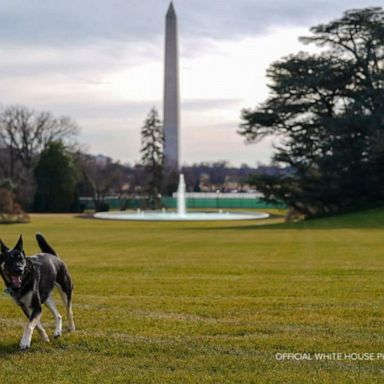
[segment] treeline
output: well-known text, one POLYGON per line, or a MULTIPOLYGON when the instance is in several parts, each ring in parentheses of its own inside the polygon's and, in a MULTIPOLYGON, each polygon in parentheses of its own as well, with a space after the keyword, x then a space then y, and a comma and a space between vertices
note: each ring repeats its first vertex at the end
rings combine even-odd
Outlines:
MULTIPOLYGON (((153 190, 152 177, 145 164, 128 165, 113 161, 111 158, 100 155, 96 156, 77 152, 74 155, 82 176, 78 188, 78 196, 92 198, 96 210, 104 210, 109 209, 104 200, 108 196, 115 196, 122 200, 132 198, 147 199, 147 208, 159 207, 153 205, 153 190)), ((261 165, 253 168, 246 165, 235 167, 224 161, 194 164, 190 166, 183 166, 181 170, 185 177, 188 192, 248 192, 254 188, 248 182, 253 175, 262 173, 275 174, 282 170, 274 166, 261 165)), ((170 174, 163 189, 158 191, 160 196, 170 196, 176 191, 178 182, 178 174, 170 174)))
MULTIPOLYGON (((106 196, 150 198, 153 189, 153 177, 146 164, 127 165, 102 155, 95 156, 83 152, 77 143, 78 125, 69 117, 54 117, 50 112, 37 112, 22 106, 11 106, 0 112, 0 215, 23 215, 23 211, 46 212, 71 212, 83 210, 78 197, 91 197, 97 210, 108 209, 104 201, 106 196)), ((244 165, 239 168, 230 166, 226 161, 213 163, 203 163, 183 167, 189 191, 243 191, 249 188, 247 181, 250 175, 259 170, 244 165)), ((167 179, 164 189, 158 191, 159 194, 170 195, 176 190, 179 175, 175 174, 167 179)), ((273 167, 260 167, 259 171, 275 172, 273 167)))

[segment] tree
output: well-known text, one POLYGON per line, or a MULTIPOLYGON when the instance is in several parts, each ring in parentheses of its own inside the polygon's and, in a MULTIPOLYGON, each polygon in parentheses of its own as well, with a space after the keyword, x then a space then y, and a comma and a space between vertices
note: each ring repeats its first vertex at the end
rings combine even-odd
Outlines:
POLYGON ((109 158, 104 156, 100 159, 96 156, 89 155, 78 152, 75 157, 76 165, 81 176, 78 185, 78 189, 82 197, 83 196, 91 196, 93 200, 94 206, 96 211, 104 210, 107 206, 104 200, 107 194, 115 195, 117 192, 121 193, 121 190, 124 183, 124 168, 121 164, 114 162, 109 158))
POLYGON ((78 127, 69 117, 54 117, 50 112, 37 112, 22 106, 10 106, 0 113, 0 148, 7 151, 9 159, 9 177, 14 178, 15 167, 17 162, 20 162, 27 170, 32 168, 34 156, 42 151, 51 141, 67 141, 72 139, 78 134, 78 127))
POLYGON ((164 155, 163 153, 164 143, 163 129, 157 110, 153 107, 150 111, 141 130, 141 157, 148 180, 148 184, 147 191, 150 199, 151 205, 154 208, 161 203, 159 197, 161 193, 163 181, 164 155))
POLYGON ((29 217, 22 209, 20 205, 16 200, 14 192, 15 187, 11 180, 7 179, 2 179, 4 180, 0 180, 0 223, 6 223, 25 222, 29 221, 29 217))
POLYGON ((384 198, 384 12, 380 7, 346 11, 341 19, 311 28, 313 35, 300 38, 305 44, 314 43, 323 48, 320 54, 297 53, 272 64, 267 73, 271 81, 271 96, 254 110, 242 110, 242 122, 239 132, 250 143, 260 140, 269 135, 280 137, 280 144, 276 146, 273 160, 290 169, 275 176, 255 176, 253 182, 269 201, 284 201, 292 208, 306 216, 331 213, 345 209, 374 203, 384 198))
POLYGON ((42 212, 68 212, 74 210, 76 203, 76 170, 74 166, 72 157, 66 149, 62 142, 50 142, 47 147, 42 153, 35 169, 35 175, 37 186, 37 190, 35 196, 35 210, 42 212))
POLYGON ((48 143, 55 141, 62 141, 68 144, 72 143, 78 132, 78 127, 69 117, 54 117, 50 112, 40 112, 34 111, 22 106, 10 106, 0 112, 0 177, 11 179, 16 185, 16 193, 19 200, 26 206, 30 205, 35 189, 35 185, 33 177, 33 169, 41 152, 47 147, 48 143))

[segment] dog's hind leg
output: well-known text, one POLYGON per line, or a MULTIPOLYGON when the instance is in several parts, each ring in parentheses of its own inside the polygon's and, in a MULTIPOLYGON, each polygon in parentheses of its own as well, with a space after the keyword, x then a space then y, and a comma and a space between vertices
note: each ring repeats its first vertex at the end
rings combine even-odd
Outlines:
POLYGON ((62 317, 58 311, 56 307, 55 303, 51 295, 50 295, 46 301, 45 300, 45 304, 49 309, 52 313, 55 319, 55 325, 54 338, 57 338, 61 336, 62 332, 62 317))
POLYGON ((64 291, 60 285, 58 285, 58 290, 62 299, 64 305, 65 305, 67 313, 68 324, 68 328, 69 332, 74 332, 75 330, 75 326, 73 318, 71 294, 73 293, 69 290, 68 293, 64 292, 64 291))
POLYGON ((69 332, 75 331, 75 326, 73 318, 72 307, 72 299, 73 285, 69 273, 64 265, 59 272, 57 277, 56 284, 63 302, 65 306, 67 311, 68 327, 69 332))
POLYGON ((69 332, 74 332, 75 330, 75 326, 73 318, 72 306, 72 302, 70 300, 69 303, 67 305, 67 312, 68 324, 68 328, 69 332))

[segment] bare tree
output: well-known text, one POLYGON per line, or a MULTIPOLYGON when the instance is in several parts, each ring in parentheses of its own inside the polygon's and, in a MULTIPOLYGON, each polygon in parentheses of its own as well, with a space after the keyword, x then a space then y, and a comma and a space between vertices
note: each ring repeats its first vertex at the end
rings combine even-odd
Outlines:
POLYGON ((8 168, 6 174, 6 176, 17 180, 16 173, 18 164, 27 171, 32 168, 34 159, 51 141, 62 141, 68 143, 78 134, 79 129, 75 122, 67 117, 54 117, 50 112, 38 112, 22 106, 9 106, 0 113, 0 147, 2 151, 8 158, 6 162, 8 168))
POLYGON ((96 211, 100 210, 101 205, 108 194, 115 195, 121 193, 122 186, 124 183, 124 168, 121 164, 111 161, 113 160, 104 156, 101 161, 96 157, 79 152, 75 154, 75 159, 77 167, 81 175, 81 181, 79 187, 79 191, 82 196, 91 196, 93 200, 94 206, 96 211))
POLYGON ((16 200, 15 195, 13 191, 14 187, 15 187, 10 180, 4 180, 0 181, 0 223, 20 222, 24 222, 29 221, 29 217, 22 209, 20 204, 16 200))

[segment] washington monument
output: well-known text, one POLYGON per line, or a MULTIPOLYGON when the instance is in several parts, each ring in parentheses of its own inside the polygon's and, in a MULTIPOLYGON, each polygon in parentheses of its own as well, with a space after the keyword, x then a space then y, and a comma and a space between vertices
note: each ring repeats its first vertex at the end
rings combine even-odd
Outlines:
POLYGON ((164 148, 165 162, 166 166, 179 169, 179 126, 180 122, 179 113, 179 77, 178 54, 178 45, 177 18, 172 1, 166 15, 165 51, 164 91, 163 113, 164 135, 165 143, 164 148))

